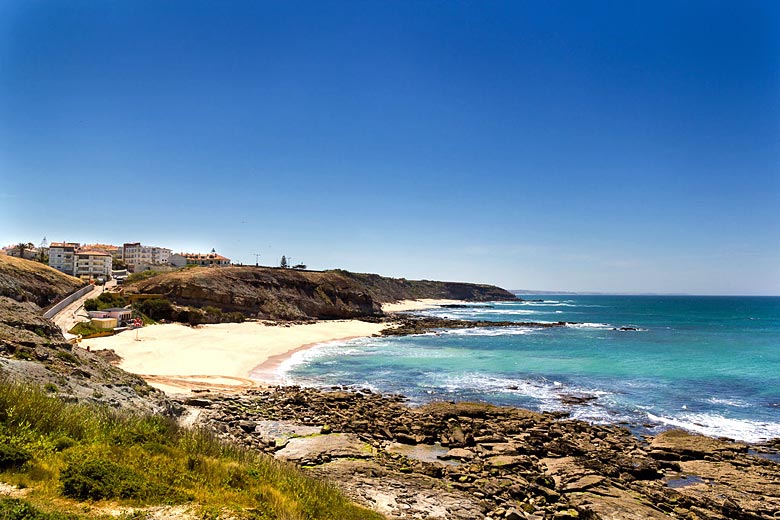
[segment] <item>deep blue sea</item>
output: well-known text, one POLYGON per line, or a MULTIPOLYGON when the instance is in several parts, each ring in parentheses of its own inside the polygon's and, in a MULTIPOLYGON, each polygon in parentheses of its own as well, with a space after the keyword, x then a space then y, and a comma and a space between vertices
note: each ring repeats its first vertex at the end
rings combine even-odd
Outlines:
POLYGON ((494 302, 456 309, 438 308, 418 313, 451 318, 527 322, 579 322, 565 327, 544 329, 523 327, 450 330, 404 337, 372 338, 325 344, 296 354, 280 368, 284 383, 323 387, 345 385, 408 396, 413 404, 436 400, 470 400, 542 410, 568 411, 572 417, 600 423, 623 423, 642 434, 676 426, 701 433, 755 442, 780 436, 780 297, 602 296, 522 296, 545 301, 494 302), (596 397, 585 404, 567 405, 561 399, 568 395, 596 397), (612 330, 621 327, 634 327, 636 331, 612 330))

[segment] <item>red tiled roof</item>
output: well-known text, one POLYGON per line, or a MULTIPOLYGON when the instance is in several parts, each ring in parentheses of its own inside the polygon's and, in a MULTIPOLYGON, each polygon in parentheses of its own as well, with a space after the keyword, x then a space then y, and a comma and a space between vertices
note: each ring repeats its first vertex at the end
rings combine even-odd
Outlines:
POLYGON ((87 250, 81 250, 76 253, 78 255, 105 256, 111 256, 110 254, 103 251, 87 250))

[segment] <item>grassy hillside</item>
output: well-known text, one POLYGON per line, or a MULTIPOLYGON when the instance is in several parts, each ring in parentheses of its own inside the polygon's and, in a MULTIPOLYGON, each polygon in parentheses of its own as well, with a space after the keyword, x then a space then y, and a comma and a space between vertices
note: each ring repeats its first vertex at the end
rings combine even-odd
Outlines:
POLYGON ((56 300, 84 285, 82 280, 62 273, 46 265, 33 261, 12 257, 5 255, 0 255, 0 296, 7 296, 18 301, 25 301, 34 303, 40 307, 45 307, 56 300))
POLYGON ((225 311, 238 311, 250 316, 273 319, 304 319, 308 318, 329 319, 381 316, 381 303, 404 299, 435 298, 481 301, 516 299, 513 294, 493 286, 452 282, 418 281, 383 277, 378 275, 352 273, 340 270, 318 272, 260 267, 230 267, 226 268, 195 268, 166 273, 133 283, 125 287, 125 291, 162 295, 176 304, 198 307, 212 306, 225 311))
POLYGON ((22 499, 0 501, 0 518, 43 519, 107 517, 106 511, 133 508, 135 512, 125 518, 147 518, 150 508, 164 506, 169 513, 162 513, 164 518, 241 519, 331 519, 336 520, 381 519, 379 515, 353 505, 328 484, 310 478, 291 465, 218 441, 209 432, 182 428, 162 416, 123 414, 104 407, 68 404, 25 386, 0 381, 0 482, 9 483, 29 491, 22 499))

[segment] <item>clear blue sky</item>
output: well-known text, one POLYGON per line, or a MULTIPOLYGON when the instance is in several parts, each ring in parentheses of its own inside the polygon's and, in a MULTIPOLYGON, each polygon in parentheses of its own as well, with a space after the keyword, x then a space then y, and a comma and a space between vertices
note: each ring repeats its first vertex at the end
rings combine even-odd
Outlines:
POLYGON ((48 240, 117 242, 135 241, 189 251, 215 249, 236 261, 275 264, 283 253, 314 268, 340 268, 408 277, 496 283, 504 287, 569 290, 685 292, 707 294, 780 294, 780 2, 654 1, 410 1, 262 2, 7 0, 0 3, 0 243, 48 240))

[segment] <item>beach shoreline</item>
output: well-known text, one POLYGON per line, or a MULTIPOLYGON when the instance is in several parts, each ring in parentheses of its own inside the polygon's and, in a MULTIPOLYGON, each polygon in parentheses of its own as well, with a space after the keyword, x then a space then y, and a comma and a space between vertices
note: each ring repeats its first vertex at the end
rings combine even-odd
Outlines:
MULTIPOLYGON (((94 351, 113 350, 121 359, 116 365, 124 370, 139 375, 151 385, 172 395, 195 390, 240 391, 253 387, 279 384, 276 373, 280 365, 295 353, 322 344, 376 335, 392 325, 386 323, 355 320, 332 320, 301 324, 280 322, 272 324, 257 322, 211 324, 194 327, 176 323, 155 325, 106 337, 82 340, 80 346, 94 351)), ((409 300, 383 305, 383 310, 389 314, 431 308, 441 305, 462 302, 455 300, 424 300, 409 300)))
POLYGON ((242 390, 248 387, 274 384, 278 381, 258 379, 255 370, 265 367, 272 370, 295 352, 323 343, 379 334, 388 324, 354 320, 335 320, 303 324, 280 324, 270 325, 257 322, 215 324, 192 327, 180 324, 164 324, 145 327, 136 331, 128 331, 112 336, 82 340, 81 347, 94 351, 113 350, 121 359, 116 365, 124 370, 141 376, 151 385, 171 394, 182 393, 193 389, 242 390))
POLYGON ((416 299, 414 300, 403 300, 391 303, 383 303, 382 308, 383 312, 392 314, 393 313, 415 311, 431 309, 444 305, 467 305, 473 303, 464 300, 442 299, 416 299))

